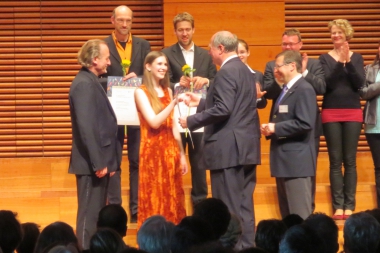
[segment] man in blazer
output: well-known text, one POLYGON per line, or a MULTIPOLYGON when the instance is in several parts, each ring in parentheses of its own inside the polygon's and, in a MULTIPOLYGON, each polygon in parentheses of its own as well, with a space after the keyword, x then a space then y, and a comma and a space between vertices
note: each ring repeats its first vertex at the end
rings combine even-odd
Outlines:
POLYGON ((260 134, 258 116, 256 105, 256 95, 255 78, 247 67, 236 55, 236 49, 238 45, 236 36, 226 31, 221 31, 212 36, 209 47, 209 51, 214 63, 221 67, 209 88, 206 99, 201 99, 191 93, 184 98, 186 104, 193 105, 198 105, 196 114, 188 117, 183 115, 179 120, 182 127, 188 127, 191 131, 204 126, 203 149, 199 165, 201 169, 209 169, 211 177, 212 196, 225 202, 231 212, 238 216, 242 223, 242 236, 236 245, 237 249, 252 247, 254 243, 254 230, 255 224, 254 220, 253 193, 256 182, 256 165, 260 163, 260 134))
MULTIPOLYGON (((101 81, 104 89, 107 90, 107 76, 123 76, 121 64, 121 60, 125 59, 130 60, 131 64, 127 71, 125 79, 142 76, 144 69, 144 61, 146 56, 150 51, 150 43, 144 39, 132 35, 131 30, 133 15, 132 10, 126 6, 122 5, 114 9, 111 19, 112 24, 116 27, 111 35, 105 39, 110 51, 110 55, 111 65, 107 67, 107 72, 101 76, 101 81)), ((138 184, 139 150, 140 144, 140 126, 128 126, 125 132, 125 126, 119 125, 118 136, 120 146, 123 147, 125 135, 127 131, 127 145, 129 165, 130 199, 129 197, 130 219, 131 222, 137 222, 138 184)), ((121 195, 121 170, 119 169, 111 180, 108 192, 108 203, 113 204, 121 204, 122 200, 121 195)))
POLYGON ((271 175, 276 178, 277 194, 280 207, 280 211, 283 218, 290 214, 298 214, 305 220, 312 212, 312 181, 311 177, 315 176, 316 166, 316 156, 314 131, 317 114, 316 94, 313 88, 301 75, 302 62, 302 58, 299 52, 290 50, 286 50, 279 54, 276 58, 274 71, 279 80, 286 84, 278 98, 270 115, 270 123, 261 125, 262 134, 271 139, 270 150, 270 165, 271 175))
MULTIPOLYGON (((190 84, 190 78, 184 76, 182 69, 182 67, 186 64, 195 69, 193 76, 194 85, 196 89, 200 89, 202 86, 207 85, 213 80, 216 73, 216 68, 206 50, 199 47, 193 43, 192 38, 195 30, 194 25, 194 20, 193 16, 186 12, 175 15, 173 22, 174 26, 174 31, 179 42, 162 50, 168 58, 170 68, 169 71, 171 86, 174 92, 174 85, 177 83, 188 88, 190 84)), ((206 171, 199 169, 198 164, 199 158, 201 151, 201 145, 203 133, 199 132, 191 132, 191 140, 189 135, 186 136, 185 133, 180 133, 185 151, 187 143, 189 159, 191 167, 191 172, 192 186, 191 195, 193 206, 207 197, 208 191, 206 179, 206 171)))
MULTIPOLYGON (((307 82, 312 85, 317 95, 323 95, 326 90, 326 86, 323 68, 319 60, 317 59, 308 58, 307 53, 302 53, 302 66, 301 73, 307 82)), ((271 110, 271 114, 273 112, 276 101, 281 91, 282 83, 275 77, 274 72, 275 61, 271 61, 266 64, 264 75, 264 79, 263 90, 267 92, 264 96, 268 99, 273 99, 271 110)), ((303 45, 300 32, 296 29, 288 29, 283 33, 281 47, 282 45, 282 51, 289 50, 300 51, 303 45)), ((322 123, 318 106, 317 108, 318 114, 315 129, 315 147, 317 156, 318 156, 320 143, 319 139, 322 134, 322 123)), ((315 208, 315 200, 316 180, 314 176, 312 179, 312 195, 313 193, 312 202, 313 211, 315 208)))
POLYGON ((90 40, 83 45, 79 53, 78 61, 83 67, 76 76, 71 85, 69 93, 69 98, 70 112, 72 127, 72 148, 69 169, 69 173, 76 175, 78 203, 78 208, 76 230, 77 235, 80 246, 85 250, 89 250, 89 242, 91 237, 96 230, 96 223, 99 211, 106 205, 107 188, 110 174, 112 175, 119 168, 121 161, 121 149, 117 139, 117 122, 116 117, 109 101, 99 81, 98 76, 106 71, 107 66, 110 64, 109 57, 109 51, 106 43, 101 40, 90 40))

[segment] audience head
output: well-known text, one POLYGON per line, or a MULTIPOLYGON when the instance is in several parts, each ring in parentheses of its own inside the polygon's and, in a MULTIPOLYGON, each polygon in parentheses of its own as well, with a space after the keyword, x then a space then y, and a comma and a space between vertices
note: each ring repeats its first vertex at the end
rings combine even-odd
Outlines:
POLYGON ((41 232, 38 238, 35 249, 34 253, 42 253, 45 249, 53 244, 58 244, 67 245, 71 243, 77 247, 78 249, 78 243, 77 238, 72 227, 66 223, 58 221, 51 224, 45 227, 41 232))
POLYGON ((343 33, 345 40, 343 41, 348 41, 353 37, 354 31, 354 30, 348 20, 344 19, 336 19, 334 20, 329 22, 328 25, 328 26, 329 29, 334 43, 334 36, 338 35, 338 33, 343 33))
POLYGON ((219 240, 224 247, 229 248, 234 248, 236 244, 241 236, 242 232, 242 228, 240 220, 235 214, 231 214, 231 217, 226 233, 222 235, 219 239, 219 240))
POLYGON ((379 223, 380 225, 380 210, 379 208, 375 208, 373 209, 364 211, 367 213, 373 216, 379 223))
POLYGON ((288 29, 286 30, 285 30, 282 36, 282 41, 281 45, 282 47, 282 51, 289 50, 300 51, 300 48, 301 50, 303 44, 302 42, 301 35, 298 29, 288 29))
POLYGON ((329 216, 323 213, 314 213, 309 216, 303 223, 307 225, 317 233, 323 242, 324 248, 323 252, 328 253, 335 253, 339 250, 338 235, 339 231, 338 227, 333 219, 329 216))
POLYGON ((255 240, 256 246, 267 251, 269 253, 278 253, 279 248, 279 244, 283 237, 287 229, 286 225, 285 224, 282 220, 273 219, 269 219, 267 220, 261 220, 258 224, 256 229, 255 240))
POLYGON ((162 216, 158 215, 154 215, 144 221, 139 230, 137 234, 137 241, 139 248, 148 252, 149 253, 170 253, 170 243, 174 226, 174 224, 168 221, 162 216))
POLYGON ((247 64, 247 60, 250 54, 248 43, 242 39, 238 39, 238 44, 237 53, 238 57, 242 60, 243 63, 247 64))
POLYGON ((228 208, 222 200, 214 198, 208 198, 195 205, 194 210, 193 216, 196 217, 207 220, 211 225, 213 229, 216 239, 219 239, 222 235, 226 233, 231 217, 231 215, 228 208))
POLYGON ((127 247, 127 248, 120 252, 123 253, 147 253, 146 251, 139 249, 131 247, 127 247))
POLYGON ((22 239, 20 243, 17 248, 17 252, 20 253, 33 253, 39 234, 40 234, 39 225, 38 225, 34 223, 22 223, 24 224, 21 224, 22 235, 23 233, 22 239))
POLYGON ((73 244, 63 245, 59 243, 55 243, 45 249, 43 253, 80 253, 79 247, 78 249, 77 246, 73 244))
POLYGON ((21 241, 22 237, 22 233, 20 224, 18 220, 17 219, 17 213, 15 213, 9 210, 0 210, 0 247, 3 252, 4 253, 10 253, 14 251, 21 241))
POLYGON ((96 231, 96 233, 91 237, 90 242, 90 252, 93 253, 119 253, 126 248, 126 246, 122 238, 115 230, 108 228, 101 228, 96 231))
POLYGON ((121 205, 113 204, 109 204, 102 208, 99 214, 97 223, 97 227, 100 228, 110 228, 116 231, 122 237, 126 236, 127 230, 127 214, 123 207, 121 205))
POLYGON ((345 253, 372 253, 376 252, 379 245, 380 239, 380 225, 374 217, 369 214, 364 212, 353 214, 346 220, 343 231, 344 235, 344 249, 345 253))
POLYGON ((257 247, 253 247, 245 249, 244 249, 238 252, 239 253, 269 253, 269 252, 261 248, 257 247))
POLYGON ((315 231, 305 224, 297 225, 290 227, 285 234, 283 239, 280 244, 279 249, 279 253, 319 253, 323 252, 322 241, 315 231))
POLYGON ((213 60, 214 64, 218 65, 220 66, 226 58, 232 55, 236 54, 238 43, 237 36, 228 31, 221 31, 216 33, 212 36, 209 46, 209 53, 213 60))
POLYGON ((194 246, 199 245, 212 241, 217 241, 213 231, 212 227, 209 222, 201 218, 192 216, 185 217, 174 229, 171 240, 171 253, 181 253, 194 246))
POLYGON ((214 242, 210 242, 192 247, 187 251, 185 252, 188 253, 233 253, 235 252, 231 249, 223 247, 219 242, 215 241, 214 242))
POLYGON ((297 214, 290 214, 288 215, 281 220, 285 223, 285 224, 288 229, 293 226, 296 225, 302 224, 304 220, 297 214))

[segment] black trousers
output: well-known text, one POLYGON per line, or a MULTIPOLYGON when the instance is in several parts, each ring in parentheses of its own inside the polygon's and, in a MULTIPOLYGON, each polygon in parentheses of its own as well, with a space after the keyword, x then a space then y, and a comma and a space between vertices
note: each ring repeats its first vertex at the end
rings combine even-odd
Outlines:
POLYGON ((191 174, 192 186, 191 195, 192 203, 195 204, 207 198, 208 191, 206 179, 206 171, 202 169, 199 169, 198 162, 199 162, 201 151, 202 153, 201 146, 202 142, 203 134, 202 132, 192 132, 191 135, 193 142, 191 142, 190 135, 185 136, 185 133, 181 133, 181 137, 184 150, 186 151, 186 146, 187 146, 189 158, 191 169, 191 174), (194 143, 194 148, 193 146, 194 143))
POLYGON ((224 169, 214 170, 210 170, 212 193, 212 197, 220 199, 226 204, 229 209, 229 211, 233 213, 240 219, 242 227, 242 235, 237 243, 235 247, 236 251, 254 246, 255 228, 255 219, 253 198, 253 194, 256 184, 256 165, 240 165, 238 166, 224 169))
POLYGON ((76 233, 80 247, 84 250, 88 250, 91 236, 95 233, 97 228, 96 226, 100 210, 106 205, 107 195, 107 190, 109 179, 109 173, 106 177, 98 178, 94 174, 90 175, 76 175, 78 205, 76 228, 76 233))
POLYGON ((354 210, 356 202, 355 198, 357 182, 356 157, 358 144, 362 123, 358 122, 335 122, 331 123, 323 123, 323 131, 326 139, 330 164, 330 183, 332 199, 332 204, 334 209, 354 210), (344 167, 344 174, 342 171, 342 162, 344 167))
MULTIPOLYGON (((130 190, 129 203, 130 215, 137 213, 138 209, 138 177, 139 159, 140 137, 140 126, 127 126, 127 145, 129 165, 129 184, 130 190)), ((121 168, 110 179, 107 196, 109 204, 122 204, 121 187, 121 168)), ((118 140, 121 146, 123 147, 125 135, 125 130, 124 126, 118 126, 118 140)))
POLYGON ((366 138, 370 148, 374 164, 375 169, 374 174, 375 172, 375 179, 377 198, 377 207, 380 208, 380 134, 375 134, 366 133, 366 138))

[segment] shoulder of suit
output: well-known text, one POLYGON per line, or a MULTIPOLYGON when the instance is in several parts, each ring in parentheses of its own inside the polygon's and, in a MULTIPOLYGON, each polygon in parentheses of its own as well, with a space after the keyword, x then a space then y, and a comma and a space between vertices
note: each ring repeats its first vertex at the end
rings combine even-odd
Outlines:
POLYGON ((174 49, 176 48, 177 44, 178 43, 174 44, 165 48, 162 49, 162 52, 166 53, 165 54, 169 53, 174 49))
POLYGON ((134 36, 133 34, 132 37, 132 41, 138 42, 141 43, 148 43, 148 44, 150 43, 146 40, 142 38, 134 36))

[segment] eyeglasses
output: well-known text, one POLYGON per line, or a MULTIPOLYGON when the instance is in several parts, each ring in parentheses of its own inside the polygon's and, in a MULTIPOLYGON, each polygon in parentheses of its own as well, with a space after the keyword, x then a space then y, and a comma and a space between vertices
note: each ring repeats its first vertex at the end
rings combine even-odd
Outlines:
POLYGON ((115 21, 119 24, 124 24, 125 23, 129 24, 133 21, 130 19, 116 19, 115 21))
POLYGON ((299 41, 295 43, 284 43, 286 42, 281 43, 281 46, 285 47, 289 46, 290 47, 294 46, 300 43, 302 41, 299 41))
POLYGON ((274 69, 278 69, 286 65, 291 64, 289 63, 285 63, 281 65, 276 65, 275 64, 274 69))

